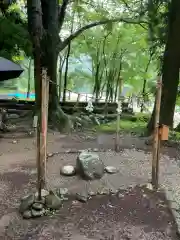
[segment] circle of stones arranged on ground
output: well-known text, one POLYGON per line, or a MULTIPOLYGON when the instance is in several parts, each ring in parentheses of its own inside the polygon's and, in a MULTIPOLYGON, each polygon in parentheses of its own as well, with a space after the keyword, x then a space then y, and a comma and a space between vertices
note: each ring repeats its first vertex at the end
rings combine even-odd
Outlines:
MULTIPOLYGON (((38 199, 38 193, 28 195, 22 198, 19 210, 23 217, 27 219, 39 217, 60 209, 62 207, 63 201, 68 200, 67 196, 68 196, 68 188, 61 188, 54 191, 48 191, 44 189, 41 190, 41 200, 38 199)), ((70 165, 66 165, 62 166, 60 170, 60 174, 67 176, 74 176, 77 172, 82 178, 86 177, 86 180, 90 180, 99 179, 103 177, 104 171, 110 174, 114 174, 118 171, 116 167, 110 166, 105 167, 103 162, 97 153, 88 152, 84 151, 79 154, 76 160, 76 167, 70 165)), ((115 194, 118 192, 114 189, 108 189, 104 188, 96 193, 92 192, 86 192, 86 191, 76 194, 76 200, 86 203, 91 197, 95 195, 100 195, 115 194)))

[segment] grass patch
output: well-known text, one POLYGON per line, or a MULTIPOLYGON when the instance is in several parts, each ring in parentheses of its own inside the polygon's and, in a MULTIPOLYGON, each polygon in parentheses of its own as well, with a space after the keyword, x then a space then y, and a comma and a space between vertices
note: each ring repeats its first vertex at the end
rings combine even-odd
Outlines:
POLYGON ((135 114, 135 116, 137 120, 137 121, 144 122, 148 123, 151 117, 151 114, 147 113, 139 113, 135 114))
MULTIPOLYGON (((120 132, 127 133, 131 133, 135 134, 140 135, 144 134, 146 129, 146 125, 147 123, 143 121, 138 121, 134 122, 129 120, 120 120, 120 132)), ((114 121, 109 123, 100 125, 96 127, 96 130, 100 132, 109 133, 115 133, 116 131, 116 121, 114 121)))
POLYGON ((128 120, 134 122, 145 122, 147 123, 150 119, 151 115, 148 113, 138 113, 134 115, 130 115, 130 114, 123 113, 121 116, 121 120, 128 120))
POLYGON ((174 131, 175 130, 170 130, 169 135, 169 140, 178 141, 180 141, 180 132, 174 131))
MULTIPOLYGON (((150 118, 150 114, 144 113, 138 113, 134 115, 126 114, 122 114, 120 120, 120 126, 119 126, 121 134, 122 133, 124 133, 129 134, 127 133, 138 135, 144 135, 146 132, 146 127, 148 122, 150 118)), ((100 132, 109 133, 115 133, 116 131, 117 124, 116 120, 113 120, 108 123, 104 124, 100 124, 102 125, 96 127, 96 130, 100 132)))
MULTIPOLYGON (((147 119, 143 117, 143 119, 141 116, 139 120, 135 114, 136 120, 135 122, 133 117, 130 121, 128 116, 128 120, 124 119, 120 119, 120 126, 119 126, 121 134, 122 133, 129 134, 133 134, 138 136, 142 136, 145 135, 146 131, 147 123, 147 119)), ((116 132, 117 122, 115 121, 111 121, 111 122, 97 126, 95 127, 96 131, 105 133, 110 134, 112 134, 116 132)), ((180 142, 180 132, 178 132, 174 130, 170 130, 169 133, 169 140, 171 141, 173 141, 171 140, 180 142)))

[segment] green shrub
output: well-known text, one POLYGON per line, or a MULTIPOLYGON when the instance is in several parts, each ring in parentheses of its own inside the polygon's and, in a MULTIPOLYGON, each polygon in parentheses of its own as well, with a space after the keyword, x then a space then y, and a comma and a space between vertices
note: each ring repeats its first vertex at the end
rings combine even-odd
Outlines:
POLYGON ((126 114, 123 113, 121 116, 122 121, 123 120, 127 120, 133 122, 147 122, 151 119, 150 118, 151 115, 147 113, 138 113, 134 115, 126 114))
POLYGON ((148 122, 150 120, 151 114, 147 113, 138 113, 135 115, 137 119, 137 121, 144 122, 148 122))

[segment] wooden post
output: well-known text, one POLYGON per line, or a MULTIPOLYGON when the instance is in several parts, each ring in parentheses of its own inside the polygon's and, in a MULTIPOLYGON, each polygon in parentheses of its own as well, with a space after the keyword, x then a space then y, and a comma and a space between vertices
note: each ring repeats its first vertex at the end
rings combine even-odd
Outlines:
POLYGON ((37 136, 37 132, 38 122, 38 117, 36 114, 33 118, 33 127, 35 135, 36 136, 37 136))
POLYGON ((71 99, 71 92, 69 90, 69 102, 71 99))
POLYGON ((118 97, 118 106, 117 110, 118 108, 117 116, 117 120, 116 131, 115 146, 115 151, 118 152, 119 150, 119 132, 120 128, 119 130, 120 126, 120 114, 119 110, 121 109, 121 101, 122 85, 122 79, 121 77, 119 82, 118 97))
POLYGON ((157 86, 156 100, 155 113, 154 130, 153 148, 152 169, 152 183, 153 187, 157 190, 158 186, 159 168, 159 160, 160 142, 161 142, 160 135, 159 125, 160 113, 161 98, 162 86, 162 81, 161 76, 159 79, 158 77, 157 86))
POLYGON ((42 82, 41 89, 42 87, 41 98, 41 112, 39 121, 40 127, 40 131, 36 131, 38 132, 36 133, 41 135, 36 139, 39 139, 39 143, 37 145, 37 154, 38 160, 37 158, 38 172, 38 198, 41 199, 41 191, 44 187, 45 189, 46 181, 46 169, 47 149, 47 138, 48 118, 48 112, 49 92, 49 81, 47 77, 47 73, 46 70, 43 69, 42 74, 42 79, 41 77, 42 82))

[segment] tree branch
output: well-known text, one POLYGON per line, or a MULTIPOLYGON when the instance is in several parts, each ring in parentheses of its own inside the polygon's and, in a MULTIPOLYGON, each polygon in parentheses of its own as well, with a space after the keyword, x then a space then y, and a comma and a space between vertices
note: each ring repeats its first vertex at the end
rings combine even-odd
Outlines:
POLYGON ((63 0, 63 2, 59 9, 58 19, 59 27, 59 31, 60 31, 64 22, 65 17, 66 13, 67 5, 68 7, 69 0, 63 0))
POLYGON ((62 42, 61 42, 59 47, 59 51, 63 50, 69 43, 70 42, 77 37, 83 32, 86 30, 87 30, 96 26, 105 25, 103 24, 118 22, 122 22, 132 24, 148 24, 148 22, 140 20, 141 19, 136 20, 121 18, 118 18, 114 19, 109 20, 111 19, 109 19, 96 22, 91 23, 79 29, 75 32, 73 33, 62 42))

